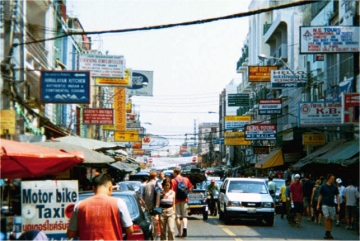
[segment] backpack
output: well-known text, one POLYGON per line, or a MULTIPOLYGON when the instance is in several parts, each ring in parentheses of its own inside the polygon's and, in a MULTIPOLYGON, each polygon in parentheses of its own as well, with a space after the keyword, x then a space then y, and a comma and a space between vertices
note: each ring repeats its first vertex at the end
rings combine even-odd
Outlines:
POLYGON ((175 178, 175 181, 176 179, 178 186, 177 184, 176 199, 181 200, 185 200, 188 196, 188 189, 184 182, 184 177, 183 177, 181 182, 179 182, 179 180, 175 178))

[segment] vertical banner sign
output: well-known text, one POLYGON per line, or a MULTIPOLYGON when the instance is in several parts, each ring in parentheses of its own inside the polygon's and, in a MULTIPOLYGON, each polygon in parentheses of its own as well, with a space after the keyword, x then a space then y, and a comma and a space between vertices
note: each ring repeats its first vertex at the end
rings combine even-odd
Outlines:
POLYGON ((67 239, 66 234, 68 227, 69 220, 76 202, 78 201, 78 181, 58 180, 48 180, 44 181, 21 181, 22 227, 22 232, 30 230, 38 230, 43 232, 48 236, 49 240, 62 240, 67 239))
POLYGON ((125 88, 117 87, 115 89, 114 103, 115 117, 115 130, 118 131, 125 131, 126 129, 126 90, 125 88))
POLYGON ((343 103, 342 105, 343 109, 342 118, 342 123, 345 124, 359 124, 359 119, 360 113, 359 109, 360 103, 360 94, 358 93, 349 93, 344 95, 342 99, 343 103))
POLYGON ((15 134, 16 124, 15 114, 15 110, 1 110, 0 113, 0 135, 13 135, 15 134))

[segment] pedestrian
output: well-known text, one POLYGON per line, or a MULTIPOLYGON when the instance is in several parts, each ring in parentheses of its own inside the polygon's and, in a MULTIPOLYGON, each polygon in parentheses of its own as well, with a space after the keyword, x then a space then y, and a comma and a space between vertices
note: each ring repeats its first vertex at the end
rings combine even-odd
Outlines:
POLYGON ((78 238, 81 240, 123 240, 122 230, 125 229, 127 236, 134 232, 132 220, 125 202, 119 198, 111 197, 112 191, 112 177, 108 174, 101 174, 93 179, 93 190, 95 195, 79 202, 75 205, 74 210, 70 219, 67 234, 68 238, 78 238))
POLYGON ((289 184, 286 188, 285 192, 286 198, 286 207, 288 223, 292 225, 294 225, 295 224, 293 211, 291 207, 290 190, 290 186, 292 182, 290 178, 289 180, 288 179, 289 183, 289 184))
POLYGON ((300 229, 302 227, 301 224, 302 215, 304 210, 303 201, 303 186, 301 182, 300 181, 300 175, 298 174, 297 173, 294 177, 295 180, 296 181, 291 184, 289 189, 290 193, 291 206, 292 206, 293 213, 297 214, 297 225, 300 229))
MULTIPOLYGON (((152 171, 149 175, 149 179, 147 183, 145 185, 143 190, 142 197, 148 210, 152 211, 155 206, 156 202, 156 196, 155 191, 156 183, 157 173, 152 171)), ((157 233, 158 234, 157 230, 158 226, 158 221, 156 220, 154 215, 151 216, 152 226, 152 237, 156 237, 157 233)))
POLYGON ((312 193, 315 183, 310 179, 310 175, 308 174, 306 174, 303 181, 303 203, 307 216, 307 220, 309 221, 314 220, 313 214, 312 211, 312 206, 310 205, 312 193))
POLYGON ((156 185, 160 188, 162 189, 163 188, 162 185, 163 180, 164 182, 165 176, 165 175, 163 171, 160 171, 158 175, 158 179, 156 181, 156 185))
POLYGON ((319 210, 321 207, 325 221, 325 230, 326 230, 325 234, 324 239, 333 239, 333 237, 331 233, 332 227, 332 221, 336 219, 335 218, 336 215, 334 198, 336 197, 337 201, 337 209, 340 210, 340 206, 339 191, 336 185, 334 185, 335 180, 335 176, 332 174, 328 174, 327 178, 327 182, 320 187, 320 193, 318 199, 317 209, 319 210))
POLYGON ((346 229, 355 229, 354 219, 356 216, 357 210, 357 205, 359 197, 359 192, 357 188, 353 185, 353 181, 349 179, 348 182, 349 185, 346 188, 344 192, 344 197, 346 205, 346 217, 347 225, 346 229))
MULTIPOLYGON (((343 214, 345 210, 344 195, 345 188, 342 184, 342 182, 341 178, 337 178, 336 180, 336 184, 338 188, 339 192, 340 206, 340 210, 336 210, 336 226, 340 226, 340 221, 343 217, 343 214)), ((335 204, 337 204, 337 200, 336 199, 334 200, 335 204)))
MULTIPOLYGON (((286 180, 285 184, 280 188, 280 197, 282 204, 281 215, 281 219, 283 219, 285 214, 287 214, 287 208, 286 204, 287 198, 286 193, 286 189, 290 184, 290 180, 286 180)), ((288 214, 287 217, 288 219, 288 214)))
POLYGON ((268 178, 268 186, 269 192, 272 198, 273 198, 273 201, 275 204, 276 200, 276 188, 277 190, 276 184, 273 180, 273 177, 270 175, 268 178))
POLYGON ((316 179, 315 185, 312 191, 311 202, 311 207, 313 208, 315 223, 319 224, 320 226, 321 222, 322 214, 321 208, 319 211, 317 208, 318 197, 320 193, 320 191, 321 183, 322 183, 320 179, 318 179, 317 181, 316 179))
POLYGON ((155 219, 159 220, 160 218, 161 240, 174 240, 175 238, 175 209, 176 211, 175 204, 175 193, 172 189, 172 184, 171 180, 167 179, 164 179, 162 183, 163 191, 157 194, 156 207, 160 207, 162 208, 162 212, 160 215, 156 215, 155 219))
POLYGON ((191 191, 193 186, 192 185, 188 178, 186 177, 181 176, 181 169, 176 167, 173 171, 174 178, 172 180, 172 189, 175 191, 176 195, 175 199, 176 211, 176 227, 177 225, 178 235, 175 237, 186 237, 187 235, 187 212, 188 206, 187 204, 188 200, 186 192, 187 192, 191 191), (178 187, 181 182, 181 186, 186 186, 187 190, 187 191, 183 190, 178 187), (181 230, 181 226, 183 226, 182 233, 181 230))

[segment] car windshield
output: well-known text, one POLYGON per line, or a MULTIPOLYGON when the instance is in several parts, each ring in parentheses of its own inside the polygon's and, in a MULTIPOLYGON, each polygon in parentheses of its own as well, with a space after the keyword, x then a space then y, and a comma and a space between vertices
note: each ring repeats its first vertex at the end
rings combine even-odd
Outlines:
POLYGON ((279 190, 280 190, 281 187, 285 185, 285 180, 277 180, 273 179, 273 180, 276 184, 276 189, 279 190))
POLYGON ((267 194, 268 192, 266 188, 265 183, 260 182, 242 181, 231 181, 228 188, 228 192, 231 193, 250 193, 267 194))

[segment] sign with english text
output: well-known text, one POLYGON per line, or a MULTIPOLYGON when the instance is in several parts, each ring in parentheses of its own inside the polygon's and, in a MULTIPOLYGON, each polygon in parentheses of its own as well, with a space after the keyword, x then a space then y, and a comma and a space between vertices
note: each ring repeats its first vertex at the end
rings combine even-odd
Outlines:
POLYGON ((106 77, 125 78, 125 60, 124 56, 103 55, 93 54, 79 54, 79 70, 83 70, 90 71, 93 77, 106 77))
POLYGON ((278 114, 282 114, 282 99, 260 99, 259 102, 259 115, 267 115, 278 114))
POLYGON ((342 118, 342 123, 347 124, 359 124, 360 114, 360 94, 358 93, 347 93, 343 95, 342 100, 343 111, 342 118))
POLYGON ((68 227, 69 220, 72 214, 75 204, 78 200, 78 181, 60 180, 50 180, 42 181, 22 181, 21 184, 22 228, 22 232, 30 230, 38 230, 44 232, 51 241, 51 239, 58 240, 62 240, 67 239, 66 234, 68 227))
POLYGON ((95 80, 95 85, 100 86, 119 87, 127 87, 132 85, 132 70, 130 69, 125 69, 124 76, 125 77, 96 77, 95 80))
POLYGON ((271 70, 271 82, 272 88, 289 88, 306 87, 307 75, 305 71, 296 71, 293 73, 289 70, 271 70))
POLYGON ((298 110, 299 114, 299 127, 306 127, 313 126, 311 127, 320 126, 337 126, 341 125, 341 119, 342 107, 341 102, 328 103, 320 102, 300 102, 298 110))
POLYGON ((227 130, 238 129, 243 130, 245 125, 248 124, 250 124, 251 120, 251 116, 225 116, 225 129, 227 130))
POLYGON ((276 135, 277 131, 276 124, 254 124, 252 125, 246 125, 245 128, 245 139, 248 140, 276 140, 276 135))
POLYGON ((114 122, 114 113, 113 109, 101 108, 84 108, 83 111, 83 124, 90 125, 88 124, 103 125, 112 125, 114 122))
POLYGON ((278 68, 278 66, 248 66, 249 83, 250 82, 270 82, 271 78, 271 70, 277 70, 278 68))

